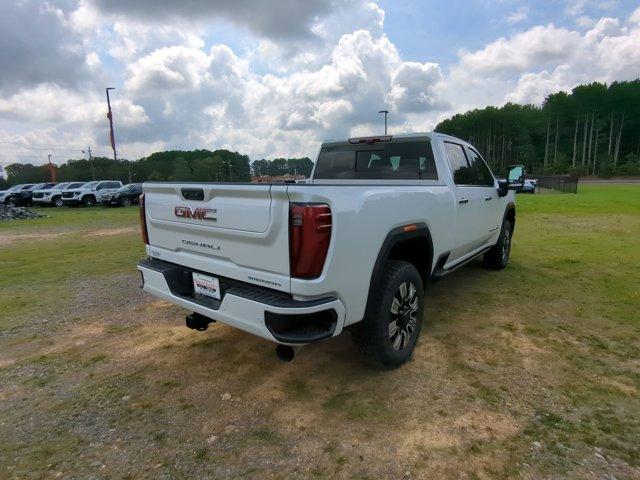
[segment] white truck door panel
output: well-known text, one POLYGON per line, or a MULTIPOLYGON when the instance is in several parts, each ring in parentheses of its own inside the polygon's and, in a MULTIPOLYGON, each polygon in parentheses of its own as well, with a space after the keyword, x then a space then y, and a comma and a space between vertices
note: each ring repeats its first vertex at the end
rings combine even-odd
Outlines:
POLYGON ((471 168, 462 145, 452 142, 445 141, 444 145, 453 177, 453 188, 456 204, 455 235, 455 241, 449 257, 449 263, 465 256, 478 248, 482 245, 482 218, 485 213, 485 199, 486 193, 483 188, 475 187, 471 168))
POLYGON ((495 234, 501 225, 503 211, 501 211, 499 199, 497 191, 497 184, 490 170, 478 152, 472 148, 467 146, 466 151, 469 163, 473 173, 475 186, 474 188, 479 192, 480 200, 478 211, 478 216, 476 217, 477 227, 477 233, 480 246, 488 242, 495 234))

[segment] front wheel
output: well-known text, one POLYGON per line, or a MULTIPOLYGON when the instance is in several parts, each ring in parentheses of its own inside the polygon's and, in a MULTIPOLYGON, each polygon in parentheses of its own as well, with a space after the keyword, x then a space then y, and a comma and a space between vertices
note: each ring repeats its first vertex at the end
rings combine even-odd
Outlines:
POLYGON ((123 197, 120 202, 123 207, 127 207, 131 205, 131 200, 127 197, 123 197))
POLYGON ((512 240, 513 229, 511 224, 506 218, 503 222, 501 231, 497 243, 489 250, 484 254, 483 261, 485 267, 493 269, 504 269, 507 265, 509 259, 512 240))
POLYGON ((53 205, 56 207, 62 207, 64 204, 61 197, 55 197, 53 200, 53 205))
POLYGON ((382 277, 373 293, 374 297, 365 314, 365 318, 353 333, 354 337, 359 349, 366 359, 375 363, 391 367, 397 367, 408 361, 411 357, 421 330, 422 318, 424 307, 424 291, 421 277, 416 268, 410 263, 403 261, 388 261, 385 265, 382 277))
POLYGON ((89 196, 88 196, 83 199, 83 205, 86 207, 92 207, 95 205, 95 201, 93 197, 89 196))

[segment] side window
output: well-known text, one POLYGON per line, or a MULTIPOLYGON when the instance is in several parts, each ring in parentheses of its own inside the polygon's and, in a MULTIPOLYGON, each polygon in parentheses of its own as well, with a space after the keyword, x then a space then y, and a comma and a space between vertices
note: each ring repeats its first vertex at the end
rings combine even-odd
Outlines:
POLYGON ((494 178, 489 168, 479 154, 474 149, 466 148, 469 156, 469 161, 472 171, 475 185, 484 186, 494 186, 494 178))
POLYGON ((117 188, 121 187, 120 183, 116 182, 108 182, 108 188, 117 188))
POLYGON ((452 143, 448 142, 444 142, 445 149, 447 154, 452 171, 455 184, 458 185, 473 185, 473 176, 463 149, 462 145, 452 143))

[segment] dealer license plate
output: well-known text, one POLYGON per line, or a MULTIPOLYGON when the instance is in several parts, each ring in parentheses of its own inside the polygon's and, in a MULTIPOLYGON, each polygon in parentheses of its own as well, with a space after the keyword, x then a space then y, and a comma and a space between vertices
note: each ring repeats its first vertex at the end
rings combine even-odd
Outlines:
POLYGON ((199 273, 193 272, 192 276, 193 280, 194 290, 195 294, 209 297, 220 300, 221 298, 219 279, 215 277, 204 275, 199 273))

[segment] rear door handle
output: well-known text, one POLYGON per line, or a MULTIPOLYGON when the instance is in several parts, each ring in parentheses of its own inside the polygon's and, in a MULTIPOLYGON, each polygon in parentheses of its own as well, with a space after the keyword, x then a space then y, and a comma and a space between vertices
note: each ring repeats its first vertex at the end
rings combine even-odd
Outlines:
POLYGON ((488 196, 484 197, 485 202, 486 201, 488 201, 492 200, 493 197, 491 196, 488 196))
POLYGON ((464 198, 464 197, 459 200, 459 204, 467 204, 469 202, 468 198, 464 198))

